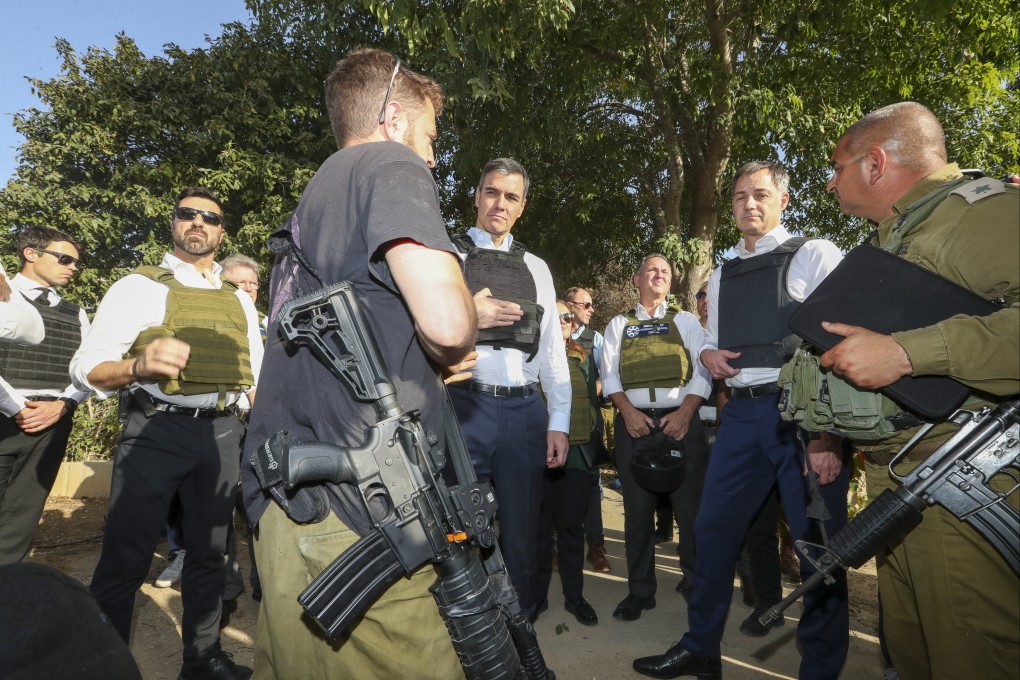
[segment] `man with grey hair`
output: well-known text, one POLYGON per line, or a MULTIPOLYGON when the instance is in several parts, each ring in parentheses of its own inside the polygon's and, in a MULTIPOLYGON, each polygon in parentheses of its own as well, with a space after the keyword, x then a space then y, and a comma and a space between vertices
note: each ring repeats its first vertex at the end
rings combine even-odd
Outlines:
POLYGON ((451 384, 450 394, 478 477, 492 480, 499 504, 500 541, 507 569, 525 614, 534 619, 545 604, 539 600, 538 540, 544 469, 563 465, 568 448, 571 388, 565 349, 556 311, 556 294, 549 267, 515 240, 510 232, 526 206, 529 182, 525 168, 513 158, 496 158, 485 165, 475 194, 476 226, 453 239, 464 261, 464 275, 476 305, 478 322, 477 361, 470 379, 451 384), (537 388, 540 381, 546 400, 545 404, 537 388))
MULTIPOLYGON (((788 171, 779 163, 755 161, 738 169, 733 184, 732 211, 742 238, 736 246, 737 256, 712 272, 708 287, 708 321, 699 359, 715 379, 725 379, 732 393, 719 416, 727 426, 720 428, 709 463, 695 534, 697 558, 688 613, 688 632, 664 654, 635 660, 635 671, 662 679, 694 674, 704 678, 721 678, 721 643, 733 589, 732 577, 740 549, 752 520, 777 484, 794 538, 815 540, 807 515, 809 470, 818 474, 821 493, 832 519, 824 524, 829 536, 845 524, 849 470, 842 462, 839 439, 826 434, 803 445, 795 424, 782 421, 777 407, 780 393, 776 378, 800 341, 789 332, 787 321, 794 310, 841 260, 839 249, 827 240, 795 238, 781 225, 781 216, 790 201, 788 171)), ((798 634, 802 655, 800 679, 834 679, 840 674, 848 649, 848 614, 845 574, 834 583, 806 594, 798 634)), ((760 601, 741 629, 745 634, 761 636, 784 620, 762 627, 757 618, 770 603, 760 601)), ((812 571, 809 561, 802 559, 802 571, 812 571)))
MULTIPOLYGON (((858 120, 842 135, 831 157, 832 174, 828 187, 844 212, 878 224, 872 243, 1001 305, 1001 309, 984 317, 957 315, 935 325, 887 335, 840 323, 824 323, 825 330, 846 338, 821 357, 821 362, 863 389, 878 390, 905 376, 947 375, 975 390, 967 409, 1015 398, 1020 390, 1020 276, 1017 263, 1020 241, 1020 193, 1016 185, 989 178, 967 179, 947 157, 943 131, 935 115, 920 103, 902 102, 879 109, 858 120)), ((1013 676, 1020 665, 1020 585, 1014 572, 978 532, 937 505, 925 512, 920 526, 878 556, 879 591, 882 597, 884 630, 895 669, 902 678, 984 678, 1013 676)), ((869 497, 896 486, 886 469, 893 454, 918 431, 914 426, 879 442, 859 443, 865 454, 869 497)), ((895 470, 905 476, 956 430, 951 423, 938 423, 915 445, 895 470)), ((1008 494, 1015 481, 1000 476, 988 481, 995 491, 1008 494)), ((1007 501, 1016 508, 1019 502, 1015 491, 1007 501)))
POLYGON ((705 337, 697 317, 668 304, 673 269, 663 255, 655 253, 644 258, 632 280, 640 295, 634 311, 613 317, 606 329, 601 370, 604 394, 618 410, 614 430, 616 462, 623 493, 625 528, 624 538, 628 573, 628 595, 617 606, 612 617, 625 622, 639 619, 643 610, 654 609, 657 586, 654 564, 654 516, 659 494, 667 494, 678 522, 680 566, 689 580, 695 568, 695 523, 709 450, 704 428, 696 412, 711 391, 711 379, 706 369, 695 362, 696 353, 705 337), (641 457, 680 456, 682 451, 684 478, 657 489, 648 488, 633 463, 641 457))

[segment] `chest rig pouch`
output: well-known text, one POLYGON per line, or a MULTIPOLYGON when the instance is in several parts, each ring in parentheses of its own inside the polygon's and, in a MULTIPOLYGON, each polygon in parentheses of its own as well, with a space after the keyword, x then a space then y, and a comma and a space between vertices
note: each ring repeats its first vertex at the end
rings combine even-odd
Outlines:
POLYGON ((227 391, 247 391, 254 383, 247 336, 247 319, 240 302, 235 295, 236 285, 224 280, 220 289, 191 288, 174 279, 172 271, 156 266, 141 266, 133 272, 169 287, 163 324, 141 331, 128 353, 129 358, 139 356, 151 342, 160 337, 172 337, 187 343, 191 348, 188 363, 177 378, 159 380, 159 387, 166 395, 188 395, 218 393, 222 402, 227 391))
POLYGON ((693 373, 689 350, 685 346, 679 332, 674 323, 674 318, 679 310, 671 305, 661 319, 639 320, 633 312, 629 313, 622 334, 620 358, 620 375, 624 389, 648 388, 650 401, 655 401, 655 388, 669 388, 686 385, 693 373))
POLYGON ((477 344, 488 345, 498 349, 505 347, 518 349, 528 355, 527 361, 531 361, 538 352, 544 308, 537 303, 538 296, 534 278, 523 259, 527 249, 515 240, 511 245, 509 252, 477 247, 468 235, 457 235, 452 241, 460 252, 466 254, 464 262, 464 274, 467 285, 473 295, 488 287, 494 298, 518 304, 524 312, 522 318, 510 326, 479 330, 477 344))

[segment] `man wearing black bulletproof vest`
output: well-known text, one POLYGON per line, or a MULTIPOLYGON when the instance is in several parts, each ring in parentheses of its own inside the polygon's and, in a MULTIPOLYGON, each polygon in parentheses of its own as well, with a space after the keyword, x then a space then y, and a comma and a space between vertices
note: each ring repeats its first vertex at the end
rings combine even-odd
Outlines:
MULTIPOLYGON (((841 463, 839 439, 826 434, 803 445, 795 424, 780 420, 778 372, 800 341, 789 332, 787 321, 796 308, 842 259, 838 248, 827 240, 794 238, 779 222, 789 200, 787 170, 775 162, 751 162, 741 167, 734 177, 732 207, 736 224, 743 237, 736 247, 737 256, 714 271, 709 280, 707 337, 699 355, 702 364, 731 387, 731 397, 720 413, 721 426, 714 444, 696 524, 697 557, 693 590, 688 609, 688 632, 664 654, 636 659, 634 670, 657 679, 693 675, 704 678, 721 678, 720 645, 732 596, 734 566, 752 520, 777 484, 794 539, 820 540, 807 516, 809 493, 807 470, 818 472, 821 494, 831 516, 824 528, 830 537, 845 524, 849 470, 841 463)), ((807 593, 798 632, 802 658, 799 677, 803 680, 837 678, 848 651, 848 615, 845 575, 839 575, 835 583, 807 593)), ((802 570, 810 574, 810 561, 801 560, 802 570)), ((757 617, 765 603, 760 602, 752 616, 757 617)))
POLYGON ((475 196, 476 226, 453 240, 464 260, 464 275, 475 302, 478 318, 477 363, 470 379, 450 384, 451 399, 463 431, 478 478, 492 480, 499 504, 500 541, 507 569, 525 614, 534 619, 544 605, 539 596, 537 544, 545 468, 563 466, 567 453, 571 398, 570 376, 556 309, 556 296, 551 274, 545 262, 526 250, 510 233, 526 204, 529 181, 526 170, 512 158, 497 158, 484 167, 475 196), (546 399, 545 404, 538 390, 539 380, 546 399))
POLYGON ((42 318, 45 332, 42 342, 33 346, 17 344, 8 339, 0 340, 0 373, 5 399, 4 417, 0 426, 0 565, 19 562, 27 555, 47 498, 65 454, 75 408, 90 393, 76 389, 70 383, 68 367, 89 326, 84 310, 60 297, 56 288, 65 286, 79 269, 80 244, 71 236, 51 228, 29 227, 18 233, 17 242, 22 269, 11 281, 12 298, 18 297, 35 307, 42 318))

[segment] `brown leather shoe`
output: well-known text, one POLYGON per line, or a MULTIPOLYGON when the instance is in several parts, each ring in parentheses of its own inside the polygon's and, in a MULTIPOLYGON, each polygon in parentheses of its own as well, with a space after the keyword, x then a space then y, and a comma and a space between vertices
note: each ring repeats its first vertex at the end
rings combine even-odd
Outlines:
POLYGON ((604 545, 595 545, 590 547, 586 557, 586 560, 591 566, 594 571, 608 573, 612 571, 611 566, 607 558, 604 545))

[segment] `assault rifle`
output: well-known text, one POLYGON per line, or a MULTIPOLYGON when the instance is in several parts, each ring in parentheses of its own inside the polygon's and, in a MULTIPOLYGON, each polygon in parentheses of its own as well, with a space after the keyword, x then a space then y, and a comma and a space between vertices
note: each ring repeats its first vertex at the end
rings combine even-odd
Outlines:
POLYGON ((948 419, 961 427, 955 434, 905 476, 896 475, 895 468, 934 425, 925 425, 896 455, 889 465, 891 476, 902 484, 894 490, 885 490, 823 547, 799 540, 796 545, 814 564, 817 571, 782 601, 760 616, 760 622, 766 626, 805 593, 823 582, 833 583, 832 573, 837 569, 858 568, 885 547, 919 526, 924 508, 937 503, 974 528, 993 545, 1014 571, 1020 574, 1020 514, 1007 500, 1020 486, 1020 401, 1010 401, 995 407, 984 407, 977 411, 959 409, 948 419), (990 488, 990 480, 1001 473, 1013 480, 1014 486, 1005 494, 990 488), (806 550, 807 546, 820 550, 820 557, 814 558, 806 550))
POLYGON ((402 409, 381 355, 349 282, 342 282, 289 302, 280 311, 280 332, 287 341, 305 344, 353 393, 356 400, 374 405, 379 420, 368 430, 363 446, 348 449, 325 442, 291 442, 286 432, 277 433, 266 443, 268 458, 280 464, 286 489, 310 482, 351 483, 358 488, 374 528, 327 567, 298 598, 301 605, 333 640, 350 630, 367 608, 395 581, 431 561, 438 577, 430 591, 436 599, 468 680, 554 680, 554 673, 546 668, 533 627, 523 614, 501 557, 492 523, 498 505, 489 482, 477 482, 458 425, 447 403, 445 410, 445 435, 460 484, 448 487, 440 474, 446 459, 436 434, 424 430, 417 411, 402 409))

